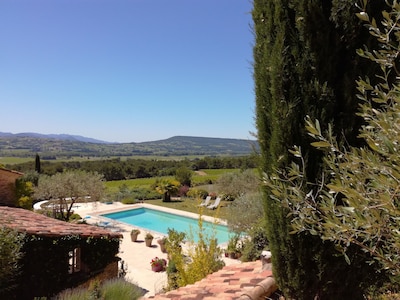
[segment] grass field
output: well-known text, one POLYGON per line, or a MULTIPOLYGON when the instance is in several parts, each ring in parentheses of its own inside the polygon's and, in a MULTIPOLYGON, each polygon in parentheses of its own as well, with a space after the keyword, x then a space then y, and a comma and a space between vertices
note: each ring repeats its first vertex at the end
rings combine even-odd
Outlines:
POLYGON ((174 200, 170 202, 164 202, 160 199, 156 200, 147 200, 144 202, 151 204, 169 208, 176 209, 199 214, 218 218, 222 219, 226 219, 229 213, 229 206, 231 202, 227 201, 221 201, 219 208, 215 210, 204 208, 199 208, 200 200, 198 199, 183 198, 178 200, 174 200))
MULTIPOLYGON (((201 185, 206 185, 210 183, 215 183, 219 177, 223 174, 227 173, 236 172, 239 170, 237 169, 205 169, 195 173, 192 178, 192 183, 194 186, 201 185)), ((119 190, 119 187, 125 184, 129 189, 141 187, 142 188, 150 188, 153 183, 158 179, 154 177, 152 178, 143 178, 126 180, 110 181, 105 183, 108 192, 115 192, 119 190)), ((163 177, 163 178, 174 179, 174 177, 172 176, 163 177)))
MULTIPOLYGON (((212 191, 218 193, 218 189, 215 184, 209 184, 210 182, 215 183, 221 175, 238 171, 238 169, 204 169, 195 173, 192 178, 192 183, 196 188, 208 190, 210 192, 212 191)), ((195 213, 199 213, 199 208, 198 206, 200 199, 182 198, 171 202, 164 202, 160 199, 154 200, 144 200, 148 203, 165 207, 177 209, 195 213)), ((144 188, 149 189, 155 182, 158 178, 142 178, 138 179, 111 181, 105 183, 108 192, 113 193, 117 192, 122 185, 126 185, 129 189, 140 188, 144 188)), ((205 215, 226 219, 228 212, 227 208, 231 202, 222 201, 219 209, 215 210, 203 209, 202 212, 205 215)), ((173 176, 162 177, 165 178, 174 179, 173 176)))
POLYGON ((23 163, 36 160, 34 155, 33 158, 29 158, 15 157, 0 157, 0 164, 7 165, 23 163))

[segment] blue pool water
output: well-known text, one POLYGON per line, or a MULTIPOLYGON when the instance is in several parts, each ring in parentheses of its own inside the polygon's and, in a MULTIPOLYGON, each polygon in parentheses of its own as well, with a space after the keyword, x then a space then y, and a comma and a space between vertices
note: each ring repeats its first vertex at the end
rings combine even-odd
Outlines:
MULTIPOLYGON (((188 234, 192 229, 194 241, 197 241, 198 219, 191 218, 161 211, 145 208, 139 208, 130 210, 112 213, 104 214, 101 216, 121 222, 127 223, 127 224, 157 232, 167 235, 168 233, 168 228, 174 229, 180 232, 185 232, 188 234)), ((209 237, 213 236, 214 232, 219 244, 227 242, 229 239, 229 231, 227 226, 210 223, 212 222, 203 221, 203 229, 209 237)))

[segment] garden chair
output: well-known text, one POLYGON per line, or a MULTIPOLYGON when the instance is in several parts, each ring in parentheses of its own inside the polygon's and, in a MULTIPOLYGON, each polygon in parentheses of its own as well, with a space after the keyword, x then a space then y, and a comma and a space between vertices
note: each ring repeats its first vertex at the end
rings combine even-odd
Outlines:
POLYGON ((219 206, 221 199, 220 197, 217 197, 214 203, 206 207, 210 209, 215 209, 219 206))
POLYGON ((207 206, 208 206, 211 199, 211 196, 207 196, 206 199, 203 200, 201 204, 199 204, 200 207, 207 206))

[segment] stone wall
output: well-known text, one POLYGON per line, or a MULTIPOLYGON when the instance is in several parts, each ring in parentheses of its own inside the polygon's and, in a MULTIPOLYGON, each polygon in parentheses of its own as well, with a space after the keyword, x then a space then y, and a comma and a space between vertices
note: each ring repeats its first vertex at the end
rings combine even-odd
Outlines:
POLYGON ((16 179, 17 179, 23 175, 23 174, 18 172, 1 168, 0 169, 0 205, 13 206, 15 206, 16 200, 16 183, 15 185, 16 179))
POLYGON ((83 283, 76 287, 78 288, 89 288, 93 282, 101 282, 118 277, 119 266, 118 262, 120 258, 115 258, 117 259, 113 262, 109 264, 100 272, 93 276, 89 278, 83 283))

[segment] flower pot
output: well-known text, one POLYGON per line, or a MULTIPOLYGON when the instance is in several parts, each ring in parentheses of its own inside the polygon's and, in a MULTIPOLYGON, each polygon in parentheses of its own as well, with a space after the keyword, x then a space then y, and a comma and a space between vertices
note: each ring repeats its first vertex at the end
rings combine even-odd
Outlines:
POLYGON ((139 233, 131 233, 131 240, 132 242, 136 242, 138 237, 139 233))
POLYGON ((162 253, 166 253, 167 251, 165 245, 165 239, 158 239, 157 242, 160 246, 160 249, 162 253))
POLYGON ((145 242, 147 247, 151 247, 152 245, 152 240, 154 239, 145 239, 145 242))
POLYGON ((163 265, 159 264, 157 265, 152 266, 152 271, 156 272, 160 272, 163 271, 164 267, 163 269, 163 265))

